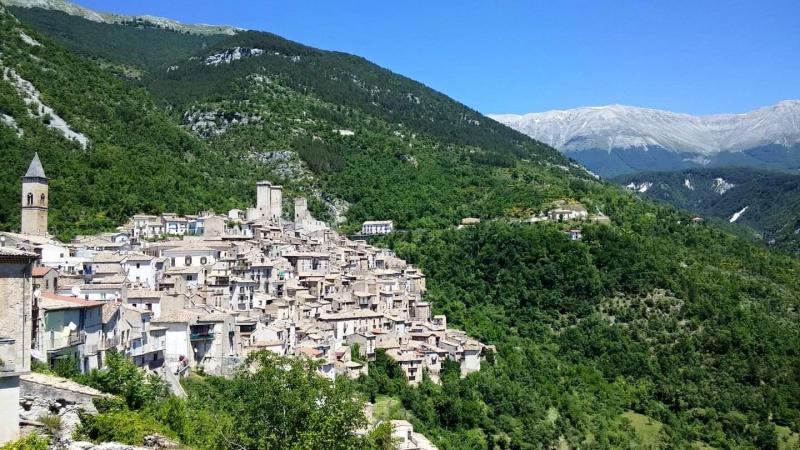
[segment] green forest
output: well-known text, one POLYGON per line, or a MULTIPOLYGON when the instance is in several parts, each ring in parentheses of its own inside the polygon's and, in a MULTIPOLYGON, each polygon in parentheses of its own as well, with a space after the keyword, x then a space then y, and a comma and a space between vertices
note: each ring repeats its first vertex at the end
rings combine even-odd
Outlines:
POLYGON ((112 229, 134 212, 194 212, 246 206, 253 201, 255 180, 268 179, 285 185, 287 197, 306 195, 317 218, 331 220, 330 198, 349 203, 341 231, 352 232, 368 219, 393 219, 400 231, 377 241, 425 271, 434 312, 447 314, 451 324, 496 347, 479 372, 462 379, 447 367, 440 386, 427 381, 412 389, 384 354, 371 364, 369 375, 353 383, 326 384, 312 377, 313 367, 291 360, 289 380, 271 361, 261 360, 259 370, 228 379, 200 378, 187 380, 188 400, 173 399, 119 365, 135 381, 132 396, 101 372, 82 381, 123 397, 123 402, 102 406, 103 414, 87 421, 82 433, 92 439, 132 442, 154 429, 195 448, 386 448, 386 430, 360 438, 346 433, 361 428, 364 419, 353 405, 366 398, 387 406, 384 418, 405 418, 443 449, 625 448, 787 448, 800 430, 800 260, 750 242, 711 224, 691 225, 691 216, 596 179, 555 150, 504 127, 437 92, 355 56, 312 49, 267 33, 249 32, 218 40, 156 29, 108 25, 94 27, 75 17, 28 10, 22 15, 36 30, 0 13, 2 66, 11 67, 41 90, 43 100, 92 141, 85 151, 31 115, 11 83, 0 81, 0 112, 15 118, 24 135, 0 123, 0 229, 15 229, 19 222, 19 179, 36 150, 51 180, 50 231, 65 240, 74 235, 112 229), (581 202, 591 212, 608 214, 611 223, 524 223, 561 199, 581 202), (217 66, 202 65, 205 57, 235 46, 266 50, 264 55, 217 66), (274 389, 286 396, 291 421, 273 415, 274 389), (324 408, 312 412, 316 392, 323 392, 343 414, 324 408), (131 81, 113 66, 121 64, 137 68, 143 75, 131 81), (455 229, 463 217, 482 218, 480 226, 455 229), (563 230, 573 225, 582 228, 583 238, 573 242, 563 230), (44 45, 31 47, 20 38, 20 29, 44 45), (97 47, 98 39, 136 47, 97 47), (158 46, 173 39, 179 41, 171 54, 158 46), (210 128, 197 131, 200 117, 212 117, 210 128), (149 33, 176 33, 164 40, 149 33))
POLYGON ((717 168, 695 169, 673 172, 654 172, 620 177, 614 180, 622 184, 649 182, 654 184, 643 195, 649 198, 672 205, 681 209, 705 216, 732 231, 781 250, 796 253, 800 250, 800 236, 797 232, 800 227, 800 175, 787 171, 737 167, 733 168, 717 168), (748 209, 735 221, 736 227, 730 226, 730 218, 745 207, 748 209), (689 180, 694 189, 687 189, 685 180, 689 180))

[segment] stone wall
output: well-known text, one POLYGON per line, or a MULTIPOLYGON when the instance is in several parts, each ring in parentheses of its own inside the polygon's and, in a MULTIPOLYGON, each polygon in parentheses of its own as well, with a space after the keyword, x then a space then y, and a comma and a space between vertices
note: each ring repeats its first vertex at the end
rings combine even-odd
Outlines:
POLYGON ((37 422, 40 417, 51 415, 58 415, 61 419, 63 435, 70 436, 79 423, 78 411, 82 410, 94 414, 98 413, 92 401, 96 398, 111 396, 89 387, 82 385, 66 379, 38 373, 31 373, 20 376, 20 383, 19 416, 21 420, 37 422))

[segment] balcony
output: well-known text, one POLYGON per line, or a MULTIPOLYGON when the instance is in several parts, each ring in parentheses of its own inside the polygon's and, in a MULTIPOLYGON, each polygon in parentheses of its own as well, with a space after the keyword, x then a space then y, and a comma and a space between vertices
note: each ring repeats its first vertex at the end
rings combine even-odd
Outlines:
POLYGON ((197 341, 206 341, 213 340, 215 336, 214 332, 210 331, 206 332, 200 332, 194 333, 194 332, 190 334, 190 341, 194 342, 197 341))
POLYGON ((120 338, 119 336, 115 336, 110 338, 106 338, 102 340, 102 346, 101 344, 102 349, 107 350, 113 348, 115 348, 120 345, 120 338))
POLYGON ((77 345, 83 344, 85 341, 85 333, 81 331, 75 330, 68 333, 69 334, 57 333, 54 331, 50 331, 49 342, 49 347, 48 351, 53 351, 77 345))
POLYGON ((134 357, 165 350, 164 349, 163 342, 159 341, 153 341, 136 348, 132 348, 127 352, 129 356, 134 357))

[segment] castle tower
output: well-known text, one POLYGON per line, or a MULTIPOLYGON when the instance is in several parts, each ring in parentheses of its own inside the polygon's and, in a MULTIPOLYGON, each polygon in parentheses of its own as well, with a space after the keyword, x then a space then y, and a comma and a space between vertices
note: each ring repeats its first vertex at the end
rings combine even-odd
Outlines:
POLYGON ((302 223, 308 220, 308 214, 307 199, 304 197, 296 197, 294 200, 294 221, 297 223, 302 223))
POLYGON ((48 227, 48 181, 41 163, 38 153, 36 153, 26 173, 22 178, 22 203, 21 226, 21 233, 25 234, 41 236, 46 236, 48 227))
POLYGON ((279 220, 282 215, 282 187, 278 185, 273 185, 268 181, 259 181, 257 184, 257 192, 256 207, 259 217, 279 220))
POLYGON ((256 208, 260 217, 270 217, 271 211, 271 183, 268 181, 259 181, 257 184, 257 191, 256 208))
POLYGON ((282 216, 282 186, 272 185, 270 192, 270 208, 271 206, 270 217, 278 222, 282 216))

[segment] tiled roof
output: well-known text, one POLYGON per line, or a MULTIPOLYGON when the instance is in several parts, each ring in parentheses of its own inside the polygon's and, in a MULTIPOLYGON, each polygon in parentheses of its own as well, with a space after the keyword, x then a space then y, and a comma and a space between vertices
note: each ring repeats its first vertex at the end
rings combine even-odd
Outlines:
POLYGON ((71 297, 49 293, 41 293, 39 300, 39 307, 47 310, 70 309, 103 306, 106 302, 83 300, 75 297, 71 297))
POLYGON ((28 252, 8 247, 0 247, 0 256, 13 257, 24 257, 35 258, 38 256, 34 253, 28 252))
POLYGON ((38 267, 34 267, 32 270, 32 276, 35 277, 42 277, 49 273, 49 272, 55 270, 49 267, 40 266, 38 267))

